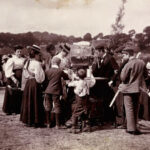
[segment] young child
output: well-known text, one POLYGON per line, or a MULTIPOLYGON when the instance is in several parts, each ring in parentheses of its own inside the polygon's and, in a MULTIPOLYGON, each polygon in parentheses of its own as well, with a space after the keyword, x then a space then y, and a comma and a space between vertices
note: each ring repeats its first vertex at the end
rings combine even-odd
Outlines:
POLYGON ((77 72, 77 76, 80 78, 77 80, 73 80, 69 83, 68 84, 69 87, 74 87, 74 92, 76 96, 76 105, 73 112, 72 119, 72 128, 71 132, 76 133, 76 130, 79 117, 82 118, 83 115, 87 117, 88 117, 88 110, 87 105, 89 92, 89 88, 93 86, 94 86, 95 82, 95 78, 93 77, 91 69, 90 70, 90 75, 91 73, 90 77, 86 78, 86 71, 83 69, 79 69, 77 72))
POLYGON ((69 79, 67 74, 62 70, 59 68, 61 61, 59 58, 56 57, 52 59, 52 66, 46 73, 47 78, 49 82, 47 87, 45 91, 45 105, 44 105, 46 113, 46 117, 47 127, 50 127, 51 123, 50 118, 51 118, 50 116, 52 109, 54 103, 54 109, 56 121, 56 129, 59 129, 60 127, 60 116, 61 110, 60 97, 62 94, 62 90, 61 78, 68 79, 69 79))

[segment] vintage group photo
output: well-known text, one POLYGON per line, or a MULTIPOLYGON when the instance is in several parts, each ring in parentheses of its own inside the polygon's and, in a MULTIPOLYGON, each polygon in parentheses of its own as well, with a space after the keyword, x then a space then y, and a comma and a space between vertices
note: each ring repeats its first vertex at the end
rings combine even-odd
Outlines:
POLYGON ((1 0, 0 5, 0 95, 0 149, 5 150, 150 150, 150 17, 149 0, 81 0, 1 0))

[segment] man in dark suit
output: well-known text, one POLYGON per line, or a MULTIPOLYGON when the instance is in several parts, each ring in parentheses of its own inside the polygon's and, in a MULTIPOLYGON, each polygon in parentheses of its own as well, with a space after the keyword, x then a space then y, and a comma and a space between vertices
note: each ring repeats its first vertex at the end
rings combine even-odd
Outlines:
POLYGON ((47 87, 45 91, 45 107, 47 122, 47 127, 50 127, 50 116, 53 106, 54 108, 55 115, 56 121, 56 129, 59 129, 60 127, 60 116, 61 110, 60 97, 62 94, 62 87, 61 78, 68 79, 68 75, 62 71, 59 67, 61 60, 58 58, 56 57, 52 59, 52 66, 46 73, 47 78, 49 82, 47 87), (53 105, 54 103, 54 107, 53 105))
POLYGON ((111 80, 115 73, 118 69, 118 65, 115 60, 114 57, 107 52, 104 46, 97 46, 96 48, 95 46, 96 51, 95 60, 92 66, 93 73, 94 77, 101 77, 105 79, 100 79, 96 80, 96 83, 94 87, 92 88, 91 89, 91 96, 96 98, 97 100, 98 98, 98 104, 100 108, 97 109, 101 111, 99 113, 100 115, 100 121, 105 122, 110 121, 114 121, 114 116, 112 108, 109 108, 109 104, 112 99, 114 95, 114 91, 113 90, 108 84, 109 81, 111 80))
POLYGON ((133 134, 136 135, 141 133, 137 130, 136 124, 137 120, 138 106, 139 101, 140 87, 145 87, 144 75, 145 69, 145 63, 141 60, 137 58, 134 57, 135 52, 133 48, 127 47, 129 48, 124 49, 122 53, 123 53, 123 57, 128 57, 129 59, 130 60, 126 63, 121 72, 120 79, 121 77, 122 84, 120 84, 119 89, 123 94, 124 100, 125 111, 126 115, 127 123, 127 133, 133 134))

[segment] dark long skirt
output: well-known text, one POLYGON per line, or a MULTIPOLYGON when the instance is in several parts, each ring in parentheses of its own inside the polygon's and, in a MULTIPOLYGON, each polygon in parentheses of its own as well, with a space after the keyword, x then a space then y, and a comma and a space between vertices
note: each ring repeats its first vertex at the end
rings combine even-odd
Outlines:
POLYGON ((4 100, 2 109, 3 111, 4 112, 8 114, 10 114, 14 113, 19 114, 21 109, 22 97, 22 91, 20 89, 21 86, 21 82, 22 70, 18 69, 20 70, 16 70, 14 71, 15 75, 14 75, 19 82, 19 86, 17 87, 9 77, 7 80, 7 84, 5 90, 4 100))
POLYGON ((110 108, 109 105, 114 95, 114 93, 113 89, 109 87, 107 81, 102 80, 98 80, 100 81, 97 81, 95 85, 90 90, 90 94, 91 98, 98 100, 92 103, 93 107, 92 109, 98 111, 95 113, 99 114, 100 123, 101 122, 111 122, 115 121, 115 115, 113 109, 114 108, 110 108))
POLYGON ((37 83, 35 79, 29 79, 26 84, 25 87, 23 95, 21 110, 20 120, 24 123, 30 126, 35 126, 35 125, 39 126, 43 126, 44 122, 44 109, 42 96, 42 92, 40 84, 37 83))

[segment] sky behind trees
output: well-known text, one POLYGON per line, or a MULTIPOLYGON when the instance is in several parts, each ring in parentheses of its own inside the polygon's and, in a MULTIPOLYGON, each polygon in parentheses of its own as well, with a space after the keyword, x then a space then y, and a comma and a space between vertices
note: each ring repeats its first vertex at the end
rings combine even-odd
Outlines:
MULTIPOLYGON (((122 0, 0 0, 0 19, 1 17, 0 26, 0 32, 23 33, 21 32, 37 31, 61 34, 65 35, 69 35, 82 36, 88 32, 93 36, 101 32, 105 34, 111 34, 112 29, 111 25, 115 23, 115 20, 121 4, 122 0)), ((124 32, 128 32, 129 30, 134 29, 138 32, 142 32, 145 27, 150 25, 150 0, 128 0, 125 6, 125 14, 123 18, 122 23, 125 25, 124 32)))

